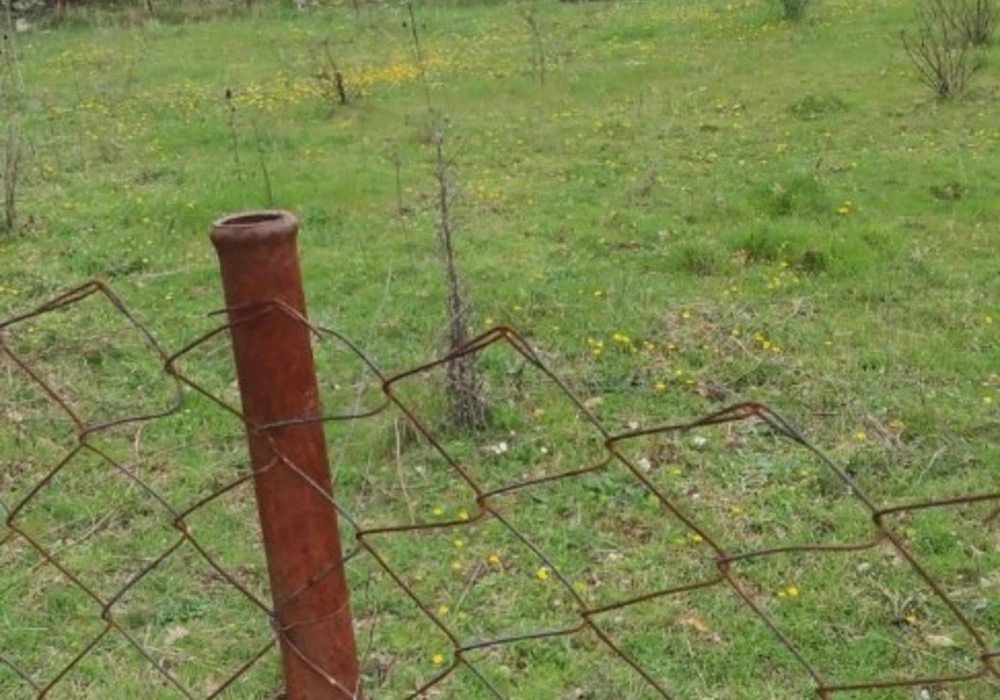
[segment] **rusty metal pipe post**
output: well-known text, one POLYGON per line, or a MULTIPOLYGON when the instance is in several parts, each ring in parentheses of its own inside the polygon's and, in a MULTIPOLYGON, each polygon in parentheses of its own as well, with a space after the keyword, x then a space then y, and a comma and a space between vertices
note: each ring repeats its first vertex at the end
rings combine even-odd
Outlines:
POLYGON ((330 501, 331 481, 322 423, 310 422, 258 431, 253 428, 295 419, 319 418, 321 409, 308 327, 288 314, 277 311, 261 314, 262 303, 281 301, 305 316, 305 303, 296 245, 298 222, 292 214, 279 210, 232 215, 215 223, 211 237, 219 258, 231 329, 231 335, 254 478, 254 484, 280 642, 288 700, 360 699, 359 667, 335 508, 330 501), (308 476, 308 480, 288 466, 289 462, 308 476), (276 463, 276 453, 288 460, 276 463))

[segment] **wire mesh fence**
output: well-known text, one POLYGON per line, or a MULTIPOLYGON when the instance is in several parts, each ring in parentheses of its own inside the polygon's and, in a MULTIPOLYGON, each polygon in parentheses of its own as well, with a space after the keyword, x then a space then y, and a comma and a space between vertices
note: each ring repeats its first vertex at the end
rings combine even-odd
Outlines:
MULTIPOLYGON (((718 629, 767 640, 784 652, 787 664, 763 657, 764 673, 800 677, 816 695, 954 692, 940 697, 989 698, 1000 681, 994 600, 973 599, 955 581, 969 583, 970 572, 943 580, 906 532, 921 513, 963 512, 975 519, 989 547, 1000 517, 1000 492, 971 493, 884 507, 788 421, 762 403, 742 403, 689 420, 613 433, 599 419, 593 402, 574 393, 526 338, 510 327, 494 327, 450 355, 401 371, 385 372, 359 346, 335 330, 315 324, 283 299, 228 309, 229 318, 171 354, 106 285, 94 281, 0 323, 0 344, 7 376, 4 421, 13 437, 5 441, 0 561, 7 572, 21 568, 25 582, 0 589, 6 623, 0 627, 0 697, 83 697, 88 678, 105 671, 103 659, 130 655, 149 673, 137 682, 177 697, 262 697, 245 683, 281 648, 286 682, 290 673, 303 673, 332 697, 513 697, 510 678, 496 672, 498 653, 523 646, 570 640, 570 655, 586 637, 596 675, 616 666, 630 679, 616 691, 592 690, 586 679, 549 697, 692 697, 684 678, 695 667, 662 663, 675 649, 658 647, 655 609, 691 595, 718 593, 730 604, 713 623, 683 607, 674 619, 711 645, 718 629), (941 663, 920 661, 886 675, 866 676, 864 668, 843 669, 802 641, 835 636, 849 626, 815 618, 804 629, 772 603, 803 594, 795 585, 774 590, 757 580, 789 559, 849 557, 869 551, 891 560, 896 574, 915 577, 928 592, 922 600, 895 600, 896 624, 905 629, 933 606, 939 627, 924 635, 941 663), (677 489, 659 477, 684 460, 677 451, 702 449, 705 431, 724 430, 727 441, 767 441, 776 452, 798 454, 817 463, 821 487, 849 496, 861 515, 849 537, 812 537, 796 529, 795 514, 777 513, 786 540, 748 548, 735 531, 719 532, 709 513, 724 507, 720 491, 677 489), (554 459, 536 471, 503 459, 512 448, 504 441, 474 446, 442 434, 429 410, 438 382, 407 392, 459 355, 499 352, 515 360, 512 384, 529 371, 554 399, 531 414, 544 427, 577 420, 587 436, 589 461, 564 464, 554 459), (246 416, 231 382, 201 379, 197 366, 226 359, 202 352, 241 329, 277 321, 332 347, 365 384, 349 383, 344 410, 327 416, 309 412, 263 423, 246 416), (464 494, 468 508, 426 510, 407 493, 407 480, 380 484, 370 473, 358 488, 393 491, 360 514, 302 465, 303 453, 293 444, 301 427, 362 424, 392 415, 396 457, 407 443, 424 444, 436 476, 464 494), (261 477, 274 477, 268 488, 296 488, 300 505, 285 523, 285 546, 310 551, 306 490, 340 521, 346 545, 323 562, 312 561, 293 586, 272 576, 269 586, 242 561, 225 552, 227 535, 207 543, 198 519, 230 523, 229 536, 254 528, 249 511, 226 507, 228 498, 261 477), (109 415, 96 418, 83 412, 69 378, 45 372, 55 340, 35 327, 43 318, 59 317, 62 330, 87 322, 75 310, 100 300, 91 314, 120 317, 166 387, 153 392, 146 380, 122 388, 127 399, 109 415), (222 666, 192 682, 143 630, 174 599, 170 581, 154 587, 149 582, 169 568, 182 578, 200 577, 233 602, 210 617, 209 633, 241 641, 222 666), (548 498, 553 489, 570 483, 603 493, 627 491, 645 506, 645 520, 623 519, 620 529, 654 558, 669 584, 646 589, 635 569, 594 596, 601 575, 608 581, 629 546, 590 551, 587 542, 618 534, 595 532, 585 520, 564 528, 571 512, 548 498), (140 451, 140 436, 187 411, 199 396, 206 426, 230 416, 250 435, 254 466, 220 471, 209 489, 177 486, 168 466, 217 439, 208 428, 197 439, 181 434, 155 458, 140 451), (450 540, 444 550, 467 550, 475 528, 489 528, 507 543, 506 550, 450 563, 460 589, 450 606, 435 600, 425 584, 435 537, 450 540), (408 610, 411 637, 441 640, 421 658, 385 657, 374 629, 387 609, 408 610), (352 613, 347 605, 321 612, 303 603, 352 568, 362 572, 351 584, 361 668, 334 621, 352 613), (73 551, 78 542, 109 532, 121 550, 87 563, 73 551), (34 605, 66 626, 82 625, 71 642, 61 643, 60 630, 25 623, 19 615, 34 605), (477 593, 503 578, 522 619, 491 613, 494 596, 477 593), (377 577, 396 597, 373 611, 362 599, 364 587, 377 577), (90 515, 80 536, 60 535, 60 518, 83 507, 90 515), (530 587, 545 586, 554 617, 534 611, 530 587), (101 513, 125 489, 134 496, 108 518, 101 513), (143 522, 169 523, 173 535, 150 536, 143 522), (335 652, 334 658, 314 658, 318 633, 335 652), (691 556, 671 553, 666 536, 690 546, 691 556), (57 417, 31 420, 32 410, 45 404, 57 417), (542 514, 523 523, 519 516, 529 503, 542 514), (516 562, 520 577, 502 577, 516 562)), ((93 368, 112 350, 103 343, 69 349, 93 368)), ((826 583, 849 608, 852 598, 843 580, 828 574, 826 583)), ((994 576, 995 552, 976 551, 986 562, 981 576, 994 576)), ((189 633, 163 612, 168 637, 189 633)), ((503 658, 507 676, 532 672, 503 658)), ((717 659, 696 647, 694 657, 717 659)))

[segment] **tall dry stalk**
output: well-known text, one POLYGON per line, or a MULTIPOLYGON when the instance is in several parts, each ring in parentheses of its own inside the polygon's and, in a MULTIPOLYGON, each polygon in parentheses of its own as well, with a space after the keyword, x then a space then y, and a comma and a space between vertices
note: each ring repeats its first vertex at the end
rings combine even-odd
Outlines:
POLYGON ((451 170, 444 153, 445 131, 440 129, 434 133, 433 142, 436 150, 435 177, 437 183, 438 239, 445 275, 447 291, 446 308, 448 319, 448 341, 449 351, 454 354, 446 367, 446 386, 450 407, 452 425, 456 428, 468 430, 485 427, 489 418, 489 411, 484 392, 484 383, 477 364, 475 353, 455 354, 467 345, 471 337, 469 328, 470 308, 457 267, 454 246, 454 229, 451 210, 452 193, 451 170))
POLYGON ((7 235, 12 235, 16 232, 17 222, 17 189, 21 157, 18 130, 15 122, 11 122, 8 126, 4 152, 3 188, 4 196, 4 230, 7 235))
POLYGON ((533 8, 529 8, 525 10, 523 17, 529 28, 532 38, 532 64, 535 72, 539 80, 540 85, 544 86, 546 79, 546 53, 541 31, 533 8))

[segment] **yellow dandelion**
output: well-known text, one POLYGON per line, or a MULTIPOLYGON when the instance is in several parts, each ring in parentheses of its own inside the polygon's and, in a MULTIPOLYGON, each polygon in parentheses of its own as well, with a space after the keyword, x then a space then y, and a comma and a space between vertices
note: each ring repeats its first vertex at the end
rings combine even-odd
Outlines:
POLYGON ((455 559, 451 564, 452 571, 456 572, 460 572, 463 567, 461 562, 455 559))
POLYGON ((442 616, 447 615, 450 611, 449 606, 444 604, 440 604, 437 609, 438 614, 442 616))
POLYGON ((868 440, 868 436, 866 432, 859 430, 854 435, 854 439, 859 442, 864 442, 868 440))
POLYGON ((661 381, 662 382, 657 382, 655 385, 655 390, 658 392, 664 392, 668 389, 667 384, 661 381))
POLYGON ((545 582, 550 579, 550 572, 548 567, 543 566, 538 569, 535 573, 535 577, 540 581, 545 582))
POLYGON ((464 548, 465 544, 464 540, 460 539, 456 539, 452 542, 454 547, 459 549, 464 548))
POLYGON ((443 508, 439 506, 433 508, 432 513, 435 517, 441 517, 443 516, 445 512, 443 508))
POLYGON ((466 521, 470 519, 470 516, 467 510, 461 509, 458 513, 459 520, 466 521))
POLYGON ((488 563, 493 566, 501 566, 501 557, 495 553, 490 555, 487 559, 488 563))
POLYGON ((432 663, 436 666, 442 666, 445 662, 445 656, 439 653, 435 653, 431 659, 432 663))

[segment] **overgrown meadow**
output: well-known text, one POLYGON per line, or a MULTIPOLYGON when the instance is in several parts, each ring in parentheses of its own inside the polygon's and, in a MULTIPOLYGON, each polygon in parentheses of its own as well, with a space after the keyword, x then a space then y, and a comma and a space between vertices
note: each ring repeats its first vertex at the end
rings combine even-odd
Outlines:
MULTIPOLYGON (((769 0, 644 0, 608 2, 428 1, 346 3, 160 4, 152 17, 134 8, 76 7, 7 35, 0 71, 2 134, 17 150, 16 226, 0 238, 0 318, 12 317, 94 277, 106 280, 169 353, 218 325, 223 300, 208 229, 223 214, 277 206, 297 213, 310 318, 350 336, 388 374, 446 352, 445 284, 439 253, 435 139, 444 138, 457 260, 478 332, 501 323, 516 327, 610 433, 686 420, 744 400, 761 401, 785 416, 881 506, 997 491, 1000 387, 1000 108, 1000 48, 986 45, 964 94, 942 101, 921 82, 898 37, 915 24, 912 0, 817 0, 794 22, 769 0)), ((493 518, 479 518, 474 494, 395 408, 365 420, 331 423, 327 428, 337 499, 363 527, 456 521, 456 526, 368 540, 426 605, 421 611, 368 555, 348 566, 368 697, 403 698, 450 667, 455 648, 427 616, 431 614, 467 643, 579 625, 579 600, 595 607, 716 576, 713 552, 622 465, 498 496, 492 503, 549 558, 542 560, 493 518)), ((241 424, 212 402, 186 391, 183 406, 167 418, 120 426, 94 439, 160 494, 161 501, 89 453, 79 455, 16 511, 16 525, 107 601, 178 539, 167 504, 180 511, 247 472, 241 424)), ((776 555, 732 564, 745 589, 828 681, 840 684, 969 673, 980 666, 974 640, 893 547, 884 544, 854 552, 776 555)), ((872 536, 871 514, 823 462, 758 425, 733 425, 623 442, 618 446, 646 478, 733 553, 791 544, 861 542, 872 536)), ((813 697, 815 684, 795 657, 730 589, 714 585, 596 615, 603 633, 675 698, 751 700, 813 697)), ((485 489, 598 464, 607 457, 601 434, 549 379, 504 344, 480 357, 492 419, 487 429, 469 433, 449 429, 441 375, 430 372, 400 382, 400 396, 485 489)), ((213 692, 272 637, 268 619, 186 544, 114 601, 111 614, 151 656, 199 698, 213 692)), ((143 337, 106 303, 95 299, 9 327, 3 342, 31 361, 73 408, 94 423, 167 409, 176 390, 143 337)), ((21 536, 0 525, 0 654, 44 687, 104 630, 100 608, 21 536)), ((994 501, 886 518, 995 650, 1000 646, 1000 522, 994 501)), ((592 631, 486 647, 465 657, 507 697, 577 699, 662 697, 592 631)), ((5 361, 0 379, 0 508, 8 516, 75 444, 73 424, 13 363, 5 361)), ((245 483, 196 511, 188 521, 200 543, 248 590, 269 599, 252 491, 245 483)), ((116 631, 98 641, 47 698, 184 697, 116 631)), ((316 345, 326 411, 345 414, 378 405, 379 383, 342 345, 328 339, 316 345)), ((238 402, 227 340, 221 335, 181 360, 181 370, 225 400, 238 402)), ((987 700, 1000 688, 992 680, 858 692, 856 698, 987 700)), ((274 649, 232 684, 223 697, 270 698, 282 687, 274 649)), ((493 698, 478 676, 460 665, 426 697, 493 698)), ((35 697, 30 684, 0 663, 0 698, 35 697)))

